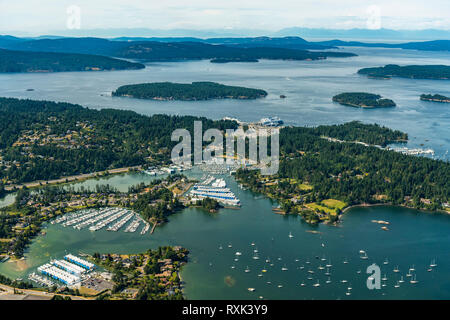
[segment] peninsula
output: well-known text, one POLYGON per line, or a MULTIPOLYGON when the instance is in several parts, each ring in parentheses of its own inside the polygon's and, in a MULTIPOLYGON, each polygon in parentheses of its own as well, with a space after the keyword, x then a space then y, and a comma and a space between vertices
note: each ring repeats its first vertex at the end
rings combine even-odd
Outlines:
POLYGON ((81 71, 94 71, 133 70, 146 68, 143 64, 131 62, 119 59, 97 55, 68 53, 42 52, 36 52, 14 51, 0 49, 0 73, 34 73, 39 72, 43 73, 56 72, 81 71))
POLYGON ((367 108, 394 107, 396 106, 395 102, 389 99, 382 98, 379 94, 375 94, 360 92, 347 92, 336 95, 332 98, 333 101, 343 105, 355 107, 367 108))
POLYGON ((111 94, 114 96, 124 96, 142 99, 163 100, 175 100, 190 101, 199 100, 222 99, 255 99, 267 96, 267 92, 261 89, 257 89, 234 86, 230 86, 212 82, 194 82, 190 84, 163 82, 158 83, 149 83, 126 85, 120 87, 111 94))

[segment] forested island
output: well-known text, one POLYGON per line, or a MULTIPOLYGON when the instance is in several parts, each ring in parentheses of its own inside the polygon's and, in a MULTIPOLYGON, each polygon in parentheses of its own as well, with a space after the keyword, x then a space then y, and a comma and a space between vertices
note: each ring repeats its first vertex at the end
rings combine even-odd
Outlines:
POLYGON ((416 65, 402 66, 392 64, 381 67, 365 68, 358 70, 358 74, 366 75, 372 78, 386 79, 390 79, 393 77, 409 78, 418 79, 427 79, 446 80, 450 79, 450 66, 442 65, 416 65))
POLYGON ((144 64, 130 62, 123 60, 102 56, 94 55, 67 53, 36 52, 12 51, 0 49, 0 73, 40 72, 57 72, 80 71, 94 71, 117 70, 132 70, 145 68, 144 64))
POLYGON ((142 99, 165 100, 180 100, 185 101, 219 99, 255 99, 267 96, 267 92, 265 90, 225 85, 212 82, 194 82, 190 84, 163 82, 158 83, 148 83, 128 85, 122 86, 112 93, 113 96, 124 96, 142 99))
POLYGON ((239 62, 259 62, 259 60, 258 59, 248 58, 217 58, 209 60, 212 63, 222 63, 239 62))
POLYGON ((438 94, 423 94, 420 96, 420 100, 425 101, 435 102, 446 103, 450 103, 450 97, 448 97, 438 94))
MULTIPOLYGON (((301 50, 287 48, 266 46, 260 47, 240 47, 217 44, 212 44, 195 41, 176 41, 170 42, 162 41, 111 41, 106 39, 96 38, 62 38, 58 39, 45 39, 22 41, 16 41, 6 45, 6 49, 12 50, 29 51, 61 52, 91 54, 95 54, 128 59, 136 59, 144 61, 173 61, 210 59, 231 59, 256 60, 260 59, 283 60, 314 60, 325 59, 328 57, 352 57, 357 55, 353 53, 343 52, 315 51, 301 50)), ((321 47, 316 45, 315 48, 321 47)))
POLYGON ((393 100, 384 98, 377 94, 366 93, 362 92, 346 92, 333 96, 332 100, 340 104, 348 106, 366 108, 394 107, 397 106, 393 100))
POLYGON ((300 214, 307 222, 316 223, 321 221, 336 222, 345 208, 357 205, 389 204, 429 210, 444 210, 444 204, 448 204, 450 196, 450 163, 422 157, 409 156, 370 145, 385 145, 389 140, 401 141, 407 138, 407 134, 375 125, 367 125, 357 122, 352 122, 343 125, 325 126, 314 128, 288 127, 280 130, 280 167, 278 173, 272 176, 261 176, 258 170, 238 170, 235 177, 245 186, 256 192, 262 193, 280 202, 282 212, 289 214, 300 214), (341 141, 329 139, 331 137, 341 141))

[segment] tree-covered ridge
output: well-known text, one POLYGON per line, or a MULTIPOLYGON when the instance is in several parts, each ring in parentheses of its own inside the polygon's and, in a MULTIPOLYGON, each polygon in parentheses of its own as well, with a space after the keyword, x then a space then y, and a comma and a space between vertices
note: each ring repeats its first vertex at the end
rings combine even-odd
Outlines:
POLYGON ((427 101, 437 102, 450 103, 450 97, 445 96, 438 94, 423 94, 420 96, 420 100, 427 101))
POLYGON ((0 72, 8 73, 29 72, 56 72, 79 71, 90 71, 119 70, 142 69, 146 67, 139 63, 135 63, 103 56, 68 53, 34 52, 12 51, 0 49, 0 72))
POLYGON ((333 96, 332 100, 343 105, 355 107, 369 108, 388 107, 392 107, 396 106, 395 102, 390 99, 382 98, 381 95, 362 92, 346 92, 333 96))
POLYGON ((416 65, 402 66, 392 64, 382 67, 364 68, 357 71, 361 74, 376 78, 384 78, 389 79, 393 77, 411 78, 418 79, 435 79, 446 80, 450 79, 450 66, 442 65, 416 65))
POLYGON ((254 99, 264 97, 268 94, 265 90, 233 86, 229 86, 212 82, 194 82, 190 84, 165 82, 158 83, 146 83, 120 86, 117 90, 113 92, 113 96, 128 96, 143 99, 166 100, 198 100, 221 99, 254 99))
POLYGON ((89 54, 96 54, 131 59, 138 59, 148 61, 166 61, 189 60, 212 59, 218 58, 233 59, 266 59, 289 60, 312 60, 325 59, 328 57, 349 57, 356 56, 356 54, 344 52, 324 52, 301 50, 277 47, 266 46, 251 48, 230 46, 219 44, 211 44, 194 41, 175 41, 171 42, 149 41, 111 41, 99 38, 63 38, 61 39, 45 39, 17 42, 8 47, 8 49, 30 51, 59 52, 65 52, 89 54))
POLYGON ((171 134, 175 129, 185 128, 193 132, 194 121, 202 120, 204 129, 213 128, 224 129, 237 127, 235 122, 226 120, 214 121, 204 118, 185 116, 154 115, 149 117, 130 111, 109 109, 93 110, 78 105, 45 101, 23 100, 8 98, 0 98, 0 181, 7 183, 19 183, 40 180, 46 180, 83 173, 88 173, 149 163, 160 164, 169 161, 171 149, 176 143, 171 141, 171 134))
POLYGON ((398 130, 394 130, 377 124, 364 124, 358 121, 353 121, 344 124, 336 125, 322 125, 310 130, 311 133, 314 134, 328 137, 350 142, 361 142, 372 145, 386 146, 391 143, 401 142, 405 142, 409 139, 407 134, 398 130))
MULTIPOLYGON (((290 127, 284 128, 280 131, 281 162, 277 175, 266 177, 260 176, 257 170, 239 170, 237 174, 238 179, 253 190, 270 196, 280 201, 283 209, 287 212, 303 214, 308 221, 318 221, 319 217, 334 222, 339 216, 328 215, 320 209, 324 207, 321 203, 336 199, 347 206, 366 203, 389 203, 431 210, 442 209, 444 203, 448 202, 450 197, 450 163, 422 157, 410 156, 395 152, 356 143, 341 143, 321 138, 322 134, 350 140, 365 141, 367 137, 376 136, 385 132, 387 128, 358 124, 331 127, 305 128, 290 127), (312 208, 319 210, 314 213, 312 208)), ((397 136, 393 131, 390 135, 397 136)), ((399 138, 405 135, 398 134, 399 138)), ((340 213, 340 209, 335 212, 340 213)))

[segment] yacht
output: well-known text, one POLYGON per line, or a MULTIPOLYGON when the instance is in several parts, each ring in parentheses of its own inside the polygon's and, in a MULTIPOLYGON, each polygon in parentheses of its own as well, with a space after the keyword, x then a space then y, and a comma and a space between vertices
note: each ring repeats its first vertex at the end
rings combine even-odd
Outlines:
POLYGON ((401 279, 397 282, 401 283, 404 283, 403 276, 401 276, 401 279))
POLYGON ((394 288, 399 288, 400 286, 399 282, 397 280, 397 282, 394 286, 394 288))
POLYGON ((242 254, 242 253, 238 251, 238 252, 235 253, 236 256, 241 256, 242 254))
POLYGON ((364 255, 360 257, 360 258, 364 260, 368 259, 367 253, 364 253, 364 255))
POLYGON ((319 265, 318 269, 320 270, 324 270, 324 267, 321 265, 319 265))
POLYGON ((385 265, 387 265, 389 262, 387 258, 386 258, 384 262, 382 263, 385 265))
POLYGON ((436 261, 437 260, 433 259, 430 265, 431 268, 432 266, 432 268, 437 266, 436 261))
POLYGON ((228 248, 232 248, 232 244, 230 244, 232 243, 228 244, 228 248))
POLYGON ((319 280, 316 281, 318 282, 312 285, 315 287, 319 287, 320 285, 319 280))
POLYGON ((260 258, 256 255, 254 256, 253 257, 254 260, 258 260, 260 258))
POLYGON ((410 280, 410 283, 413 284, 417 284, 418 282, 417 278, 416 280, 416 275, 414 275, 413 279, 410 280))
POLYGON ((408 271, 408 274, 407 272, 406 277, 412 277, 412 275, 410 271, 408 271))
POLYGON ((288 237, 291 238, 293 238, 294 237, 290 231, 288 237))
POLYGON ((326 270, 325 275, 329 276, 330 275, 329 268, 327 268, 327 272, 326 270))
POLYGON ((247 273, 251 272, 250 271, 250 269, 248 267, 247 265, 247 267, 244 271, 247 273))
POLYGON ((303 287, 307 284, 304 283, 301 283, 300 286, 303 287))
POLYGON ((347 283, 347 280, 343 279, 345 280, 341 280, 341 283, 347 283))
POLYGON ((255 291, 255 288, 248 288, 248 291, 253 292, 255 291))
POLYGON ((346 294, 348 296, 352 295, 351 294, 351 292, 347 291, 346 294))
POLYGON ((279 283, 278 288, 282 288, 284 286, 280 284, 279 283))
POLYGON ((286 271, 289 269, 285 266, 281 268, 282 271, 286 271))
POLYGON ((326 265, 327 268, 333 267, 332 266, 330 259, 326 265))
POLYGON ((386 273, 383 278, 380 280, 387 281, 388 280, 387 275, 386 277, 386 273))
POLYGON ((396 266, 393 271, 393 272, 398 273, 399 271, 399 270, 398 266, 396 266))
POLYGON ((326 281, 327 284, 330 284, 331 283, 331 279, 329 276, 328 279, 326 281))
POLYGON ((409 271, 415 271, 415 267, 413 264, 412 267, 410 267, 409 271))

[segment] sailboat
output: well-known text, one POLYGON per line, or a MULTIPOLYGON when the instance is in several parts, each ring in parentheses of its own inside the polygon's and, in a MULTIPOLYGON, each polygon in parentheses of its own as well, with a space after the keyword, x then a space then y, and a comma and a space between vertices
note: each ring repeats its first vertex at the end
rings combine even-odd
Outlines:
POLYGON ((330 259, 326 265, 327 268, 333 267, 332 266, 330 259))
POLYGON ((331 283, 331 279, 329 276, 328 279, 326 281, 327 284, 330 284, 331 283))
POLYGON ((222 250, 223 249, 222 245, 219 245, 219 250, 222 250))
POLYGON ((399 282, 397 280, 397 282, 394 286, 394 288, 399 288, 400 286, 399 282))
POLYGON ((319 280, 316 281, 318 282, 312 285, 315 287, 319 287, 320 285, 319 280))
POLYGON ((306 262, 304 263, 309 264, 310 264, 310 262, 308 258, 306 262))
POLYGON ((410 267, 409 271, 415 271, 415 267, 413 264, 412 267, 410 267))
POLYGON ((293 238, 294 237, 290 231, 288 237, 291 238, 293 238))
POLYGON ((247 266, 245 270, 243 270, 247 273, 251 272, 250 271, 249 267, 247 266))
POLYGON ((387 275, 386 277, 386 273, 383 278, 380 280, 387 281, 388 280, 387 275))
POLYGON ((368 259, 367 253, 364 252, 364 255, 360 257, 360 258, 364 260, 368 259))
POLYGON ((348 261, 346 257, 343 262, 344 264, 348 264, 348 261))
POLYGON ((386 258, 384 262, 382 263, 385 265, 387 265, 389 262, 387 258, 386 258))
POLYGON ((413 284, 417 284, 418 282, 417 278, 416 280, 416 275, 414 275, 413 279, 410 280, 410 283, 413 284))
POLYGON ((402 275, 401 278, 401 279, 397 282, 402 283, 404 282, 403 277, 402 275))
POLYGON ((324 255, 321 259, 321 261, 326 261, 326 259, 324 255))
POLYGON ((408 271, 408 274, 407 272, 406 277, 412 277, 412 275, 410 271, 408 271))
POLYGON ((327 272, 326 270, 325 275, 329 276, 330 275, 329 268, 327 268, 327 272))
POLYGON ((230 242, 228 245, 228 248, 232 248, 232 244, 230 242))
POLYGON ((431 268, 432 266, 432 268, 437 266, 436 261, 437 260, 433 259, 430 265, 431 268))
POLYGON ((398 273, 399 271, 399 270, 398 266, 396 266, 393 271, 393 272, 398 273))
POLYGON ((323 270, 325 268, 321 265, 319 265, 318 269, 321 270, 323 270))

